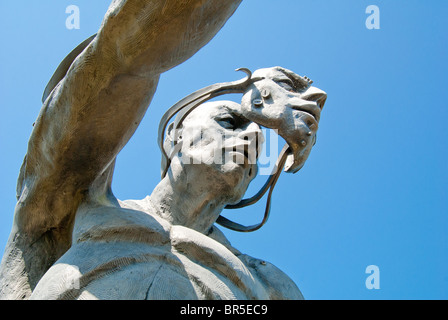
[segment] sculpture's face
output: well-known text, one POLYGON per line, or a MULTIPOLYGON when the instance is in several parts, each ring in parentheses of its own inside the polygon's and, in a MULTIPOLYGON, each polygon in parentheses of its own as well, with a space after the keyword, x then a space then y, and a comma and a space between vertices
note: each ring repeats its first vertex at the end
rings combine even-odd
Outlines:
POLYGON ((288 159, 286 166, 286 170, 292 172, 297 172, 304 164, 315 142, 317 131, 322 109, 324 105, 327 95, 321 90, 311 86, 309 79, 303 78, 284 68, 276 67, 277 68, 261 69, 254 72, 253 77, 261 77, 265 79, 254 82, 245 93, 242 100, 242 111, 245 117, 268 128, 277 129, 279 134, 284 138, 291 148, 294 153, 288 159))
MULTIPOLYGON (((264 140, 260 127, 255 123, 251 122, 242 116, 240 104, 229 101, 218 101, 204 104, 197 108, 184 120, 182 128, 177 134, 181 148, 176 158, 174 158, 171 166, 180 164, 183 170, 192 177, 204 180, 204 186, 213 186, 214 191, 208 187, 210 192, 217 192, 223 196, 229 196, 229 203, 236 203, 242 198, 249 184, 257 174, 257 159, 264 140)), ((172 131, 169 135, 173 137, 172 131)))

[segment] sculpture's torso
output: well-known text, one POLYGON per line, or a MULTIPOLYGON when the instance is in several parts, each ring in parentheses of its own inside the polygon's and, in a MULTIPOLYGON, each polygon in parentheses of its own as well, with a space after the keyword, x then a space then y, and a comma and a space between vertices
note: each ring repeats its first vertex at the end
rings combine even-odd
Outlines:
POLYGON ((231 246, 222 234, 216 229, 208 236, 181 226, 173 226, 161 218, 143 212, 136 203, 128 202, 126 208, 97 206, 83 206, 78 212, 73 233, 73 245, 50 269, 41 280, 35 289, 31 298, 38 299, 123 299, 131 300, 160 299, 166 300, 199 299, 303 299, 301 293, 291 279, 273 265, 242 254, 231 246))

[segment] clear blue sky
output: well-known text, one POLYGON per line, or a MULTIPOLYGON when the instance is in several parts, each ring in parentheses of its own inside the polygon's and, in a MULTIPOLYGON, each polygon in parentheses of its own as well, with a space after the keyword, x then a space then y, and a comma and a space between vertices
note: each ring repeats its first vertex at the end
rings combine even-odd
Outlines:
MULTIPOLYGON (((329 96, 322 118, 317 143, 304 169, 295 175, 283 174, 274 192, 271 218, 267 225, 256 233, 246 234, 224 231, 235 247, 248 254, 272 262, 288 274, 298 285, 307 299, 448 299, 448 142, 446 90, 448 39, 446 22, 448 2, 444 0, 423 1, 419 0, 345 0, 341 1, 321 0, 244 0, 240 8, 214 40, 189 61, 165 74, 146 117, 131 141, 119 156, 113 189, 119 199, 142 198, 149 194, 160 179, 160 156, 156 143, 157 125, 164 111, 182 97, 209 84, 239 79, 241 75, 233 71, 238 67, 259 68, 280 65, 312 78, 329 96), (367 5, 376 4, 381 11, 380 30, 368 30, 365 25, 367 5), (380 290, 367 290, 365 268, 376 264, 380 270, 380 290)), ((10 231, 15 203, 16 181, 32 127, 41 106, 41 95, 54 70, 64 56, 80 42, 96 32, 110 1, 47 0, 31 1, 0 1, 1 20, 0 83, 1 102, 0 133, 0 204, 0 251, 4 248, 10 231), (78 31, 65 29, 66 7, 72 4, 80 7, 81 27, 78 31)), ((264 203, 226 215, 245 223, 254 223, 261 219, 264 203)))

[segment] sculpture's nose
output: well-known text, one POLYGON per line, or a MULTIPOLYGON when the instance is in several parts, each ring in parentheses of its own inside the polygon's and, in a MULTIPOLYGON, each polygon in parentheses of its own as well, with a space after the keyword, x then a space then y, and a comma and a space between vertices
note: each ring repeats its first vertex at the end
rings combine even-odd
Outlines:
POLYGON ((325 103, 327 98, 327 94, 323 91, 315 87, 311 86, 305 92, 301 94, 301 98, 308 101, 312 101, 316 102, 321 110, 323 109, 325 103))
POLYGON ((255 151, 254 156, 255 154, 255 159, 257 159, 262 150, 261 150, 265 141, 265 139, 262 131, 260 126, 256 123, 252 122, 248 124, 248 126, 241 132, 240 132, 238 136, 239 138, 248 142, 248 146, 250 150, 255 151))
POLYGON ((264 137, 261 128, 257 123, 253 122, 251 122, 244 131, 244 134, 247 135, 252 135, 263 142, 264 142, 264 137))

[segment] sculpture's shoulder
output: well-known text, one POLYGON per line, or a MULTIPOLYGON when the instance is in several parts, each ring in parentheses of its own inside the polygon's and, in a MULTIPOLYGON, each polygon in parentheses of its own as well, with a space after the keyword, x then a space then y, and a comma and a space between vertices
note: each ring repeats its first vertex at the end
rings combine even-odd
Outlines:
POLYGON ((113 242, 134 243, 141 243, 159 245, 165 245, 170 243, 170 231, 171 225, 166 221, 156 215, 150 213, 142 201, 128 200, 130 201, 119 201, 119 205, 115 206, 111 205, 106 206, 99 204, 88 204, 80 206, 76 218, 72 240, 72 244, 94 243, 109 243, 113 242))
POLYGON ((243 254, 239 256, 240 260, 244 262, 255 276, 259 278, 268 290, 269 295, 271 300, 305 300, 300 290, 293 280, 281 270, 274 265, 266 261, 252 257, 248 255, 243 254))
POLYGON ((303 300, 304 298, 300 290, 291 278, 274 265, 264 260, 255 258, 249 255, 241 253, 241 252, 233 247, 230 242, 225 236, 217 227, 213 227, 211 234, 209 236, 226 246, 230 250, 241 260, 254 276, 255 276, 262 282, 264 287, 267 289, 270 299, 291 300, 303 300))

